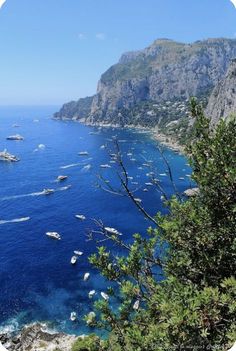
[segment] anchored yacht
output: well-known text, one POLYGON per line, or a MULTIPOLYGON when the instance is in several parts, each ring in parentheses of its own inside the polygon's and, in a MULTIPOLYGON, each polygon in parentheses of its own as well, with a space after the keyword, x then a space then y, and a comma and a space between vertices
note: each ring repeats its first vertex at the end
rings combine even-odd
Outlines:
POLYGON ((16 156, 9 153, 8 153, 6 149, 4 151, 0 152, 0 161, 16 162, 20 160, 20 159, 16 157, 16 156))

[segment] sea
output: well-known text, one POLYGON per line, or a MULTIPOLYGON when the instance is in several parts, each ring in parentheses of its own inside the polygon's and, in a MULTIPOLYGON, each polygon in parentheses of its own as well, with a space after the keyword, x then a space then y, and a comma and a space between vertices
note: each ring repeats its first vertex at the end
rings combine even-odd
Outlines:
POLYGON ((117 228, 125 242, 131 243, 133 233, 139 233, 145 236, 149 227, 155 225, 148 221, 121 189, 119 177, 121 171, 110 155, 116 152, 117 140, 129 180, 129 186, 149 214, 153 216, 158 212, 167 213, 159 187, 147 185, 153 177, 157 178, 169 198, 177 191, 180 195, 191 186, 191 170, 186 157, 167 148, 161 148, 149 132, 143 130, 93 127, 70 121, 57 121, 52 119, 53 113, 58 110, 58 106, 16 106, 12 107, 0 107, 0 151, 5 149, 20 158, 19 162, 0 162, 0 332, 16 331, 25 325, 34 322, 44 322, 56 330, 78 335, 91 332, 84 321, 84 315, 93 310, 93 304, 110 285, 88 261, 88 257, 95 252, 98 245, 106 245, 118 255, 123 254, 122 250, 107 242, 98 243, 90 239, 91 230, 98 230, 97 221, 108 227, 117 228), (83 252, 74 266, 70 262, 74 249, 83 252), (24 141, 10 141, 5 138, 18 133, 24 137, 24 141), (55 240, 45 235, 49 231, 59 232, 61 240, 55 240), (73 310, 79 316, 73 323, 69 317, 73 310), (166 160, 172 170, 174 185, 169 176, 166 160), (50 188, 56 190, 51 194, 46 196, 42 190, 50 188), (58 175, 65 175, 69 177, 63 182, 57 181, 58 175), (88 292, 95 289, 96 294, 89 300, 88 292), (86 219, 81 221, 74 216, 78 214, 84 215, 86 219), (89 279, 84 281, 84 273, 90 273, 89 279), (80 151, 88 154, 79 155, 80 151))

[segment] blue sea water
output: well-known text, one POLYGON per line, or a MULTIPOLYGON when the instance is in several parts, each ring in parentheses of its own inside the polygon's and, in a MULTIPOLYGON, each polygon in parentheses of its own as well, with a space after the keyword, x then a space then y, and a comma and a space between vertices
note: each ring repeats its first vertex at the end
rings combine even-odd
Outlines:
MULTIPOLYGON (((155 188, 146 186, 144 182, 150 182, 148 174, 152 170, 142 165, 148 161, 152 161, 152 167, 169 197, 174 191, 168 176, 163 175, 166 171, 166 166, 157 148, 157 144, 148 133, 141 133, 137 131, 108 128, 99 129, 72 122, 55 121, 50 118, 57 107, 0 107, 0 151, 6 148, 10 152, 20 157, 20 162, 14 163, 0 162, 0 329, 13 329, 34 321, 47 321, 55 328, 66 332, 79 334, 89 332, 82 319, 85 314, 92 310, 92 304, 109 285, 88 263, 88 256, 95 251, 96 243, 87 240, 87 234, 95 225, 93 219, 101 219, 106 226, 117 228, 122 234, 125 241, 130 241, 133 233, 138 232, 145 235, 147 229, 152 223, 147 221, 128 198, 112 194, 97 187, 98 175, 101 174, 117 187, 118 183, 116 172, 113 168, 101 169, 100 164, 109 164, 110 158, 106 149, 100 147, 107 144, 113 149, 112 137, 117 136, 123 154, 126 167, 135 184, 130 186, 136 189, 135 196, 142 199, 144 207, 153 215, 159 211, 165 211, 159 191, 155 188), (46 231, 58 231, 62 237, 62 241, 55 241, 45 236, 46 231), (84 252, 74 267, 70 262, 74 250, 80 250, 84 252), (24 141, 7 141, 6 137, 18 133, 24 136, 24 141), (72 323, 69 319, 71 311, 76 311, 79 317, 77 322, 72 323), (49 196, 42 195, 43 188, 54 188, 55 193, 49 196), (68 179, 62 183, 55 182, 59 174, 67 175, 68 179), (86 215, 86 221, 80 221, 75 218, 76 213, 86 215), (93 299, 88 299, 88 292, 95 289, 97 293, 93 299), (84 283, 83 278, 85 272, 90 272, 90 279, 84 283), (79 151, 88 151, 88 156, 78 156, 79 151), (13 221, 30 216, 28 221, 13 221), (143 192, 143 188, 148 188, 149 192, 143 192), (14 123, 19 124, 18 128, 13 127, 14 123), (133 153, 129 158, 126 153, 133 153), (64 187, 71 185, 69 189, 64 187)), ((165 148, 164 153, 171 167, 177 189, 180 193, 191 186, 189 175, 191 170, 185 157, 165 148)))

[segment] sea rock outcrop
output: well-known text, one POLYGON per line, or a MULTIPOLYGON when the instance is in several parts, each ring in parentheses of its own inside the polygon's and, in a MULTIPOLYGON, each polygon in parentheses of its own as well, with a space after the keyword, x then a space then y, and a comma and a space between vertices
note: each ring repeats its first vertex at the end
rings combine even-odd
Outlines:
POLYGON ((69 335, 62 333, 57 333, 49 331, 46 325, 36 323, 25 327, 18 335, 4 334, 0 334, 0 341, 2 344, 3 351, 5 347, 5 349, 9 351, 57 351, 71 351, 72 344, 74 343, 77 337, 73 335, 69 335))

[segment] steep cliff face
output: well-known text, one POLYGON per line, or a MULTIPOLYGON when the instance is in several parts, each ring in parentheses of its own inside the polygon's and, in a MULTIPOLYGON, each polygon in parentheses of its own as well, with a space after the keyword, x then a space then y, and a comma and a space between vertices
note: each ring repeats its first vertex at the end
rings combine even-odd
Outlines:
MULTIPOLYGON (((67 105, 56 115, 57 119, 65 115, 69 118, 74 117, 80 119, 86 117, 87 123, 102 123, 131 124, 156 125, 169 115, 168 108, 178 101, 183 104, 183 111, 186 115, 186 101, 191 96, 208 96, 225 73, 231 60, 236 57, 236 40, 226 39, 211 39, 190 44, 184 44, 165 39, 159 39, 146 49, 140 51, 127 53, 123 55, 118 63, 107 70, 102 76, 98 84, 97 94, 93 97, 88 114, 76 113, 76 105, 67 105), (141 115, 138 107, 147 103, 151 105, 141 115)), ((176 119, 173 114, 172 120, 176 119)))
POLYGON ((214 89, 210 97, 208 105, 206 110, 206 114, 211 117, 212 124, 215 125, 221 117, 222 118, 226 119, 232 114, 236 114, 236 58, 231 63, 224 78, 214 89))
POLYGON ((91 105, 93 100, 93 95, 92 97, 88 97, 79 99, 78 101, 74 101, 64 104, 60 110, 60 111, 54 114, 54 118, 59 119, 70 119, 77 120, 86 119, 90 113, 91 109, 91 105))

